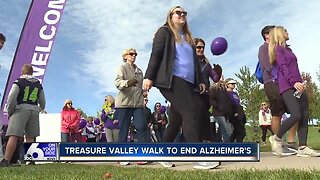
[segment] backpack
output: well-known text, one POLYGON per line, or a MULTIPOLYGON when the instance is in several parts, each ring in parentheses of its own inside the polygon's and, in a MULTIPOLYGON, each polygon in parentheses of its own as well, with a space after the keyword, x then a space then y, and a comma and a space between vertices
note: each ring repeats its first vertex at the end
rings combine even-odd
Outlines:
POLYGON ((263 72, 259 62, 259 60, 256 66, 256 69, 254 74, 258 81, 262 84, 263 84, 263 72))
MULTIPOLYGON (((258 81, 262 84, 264 84, 263 77, 263 72, 261 67, 259 61, 258 61, 254 75, 255 75, 258 81)), ((273 64, 275 65, 272 65, 271 76, 272 76, 272 80, 277 83, 278 81, 278 72, 279 68, 277 64, 273 64)))

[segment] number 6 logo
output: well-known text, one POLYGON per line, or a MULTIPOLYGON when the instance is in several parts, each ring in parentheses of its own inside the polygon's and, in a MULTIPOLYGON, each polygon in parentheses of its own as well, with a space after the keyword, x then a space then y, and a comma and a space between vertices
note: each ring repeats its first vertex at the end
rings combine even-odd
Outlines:
POLYGON ((27 152, 26 153, 27 155, 31 155, 32 156, 32 160, 44 160, 44 152, 39 148, 38 147, 39 143, 32 143, 27 152))

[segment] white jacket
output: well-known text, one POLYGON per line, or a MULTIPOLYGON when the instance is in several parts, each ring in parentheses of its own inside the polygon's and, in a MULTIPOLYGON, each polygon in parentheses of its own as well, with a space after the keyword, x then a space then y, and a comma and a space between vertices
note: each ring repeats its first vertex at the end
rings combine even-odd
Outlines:
POLYGON ((264 110, 260 110, 259 113, 259 123, 260 127, 262 125, 271 125, 271 120, 272 118, 271 111, 269 108, 266 113, 266 110, 264 113, 264 110))

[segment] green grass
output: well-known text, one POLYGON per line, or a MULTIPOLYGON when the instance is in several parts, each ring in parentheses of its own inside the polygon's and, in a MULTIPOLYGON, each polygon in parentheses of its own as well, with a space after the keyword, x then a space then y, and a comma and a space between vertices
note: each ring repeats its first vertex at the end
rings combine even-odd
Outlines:
MULTIPOLYGON (((100 179, 105 179, 104 174, 108 172, 112 174, 111 179, 152 179, 150 180, 163 179, 167 180, 172 179, 215 179, 230 179, 239 180, 243 179, 258 180, 266 179, 270 180, 277 179, 306 179, 311 180, 316 179, 320 179, 320 171, 316 170, 306 171, 290 169, 268 170, 245 169, 237 170, 216 170, 206 171, 196 170, 180 171, 172 169, 158 168, 132 167, 122 167, 111 165, 94 165, 70 164, 52 163, 54 164, 46 164, 31 166, 25 166, 4 168, 0 168, 0 179, 60 179, 72 179, 76 180, 81 179, 89 180, 100 179)), ((310 125, 309 130, 308 139, 309 145, 315 149, 320 149, 319 139, 320 135, 318 132, 319 127, 311 127, 310 125)), ((261 151, 270 151, 270 143, 265 147, 261 147, 261 151)))
MULTIPOLYGON (((320 142, 319 144, 320 133, 318 131, 320 127, 318 126, 309 126, 308 133, 308 146, 312 147, 313 149, 320 150, 320 142)), ((263 152, 267 152, 271 151, 271 147, 268 138, 267 139, 267 146, 261 147, 260 145, 260 151, 263 152)), ((267 137, 268 137, 272 134, 268 131, 267 137)))
POLYGON ((162 168, 157 168, 127 167, 123 167, 108 165, 91 165, 69 164, 63 164, 56 163, 52 164, 48 164, 29 166, 14 167, 4 168, 0 168, 0 179, 60 179, 83 179, 87 180, 104 179, 103 175, 107 172, 111 173, 112 175, 111 179, 149 179, 153 180, 158 179, 163 179, 167 180, 172 179, 181 179, 185 180, 192 179, 233 179, 235 180, 248 179, 252 180, 257 179, 257 180, 266 179, 270 180, 277 179, 320 179, 320 171, 310 170, 312 171, 304 171, 284 169, 276 170, 253 170, 255 169, 247 170, 239 170, 219 171, 213 170, 209 171, 201 170, 180 171, 162 168))
POLYGON ((320 128, 319 126, 309 126, 308 133, 308 145, 315 149, 320 150, 320 142, 319 144, 320 133, 318 131, 320 128))

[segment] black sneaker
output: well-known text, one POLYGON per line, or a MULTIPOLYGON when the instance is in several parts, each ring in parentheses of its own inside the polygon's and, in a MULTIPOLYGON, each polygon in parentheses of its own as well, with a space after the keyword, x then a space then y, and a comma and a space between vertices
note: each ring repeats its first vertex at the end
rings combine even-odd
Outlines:
POLYGON ((3 159, 0 161, 0 167, 7 167, 12 166, 7 160, 3 159))

